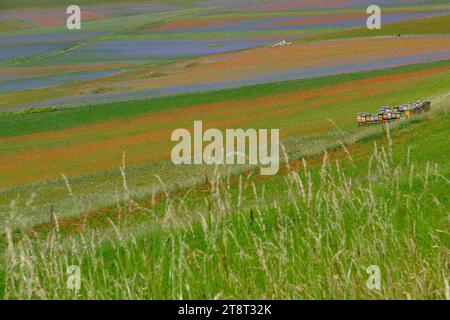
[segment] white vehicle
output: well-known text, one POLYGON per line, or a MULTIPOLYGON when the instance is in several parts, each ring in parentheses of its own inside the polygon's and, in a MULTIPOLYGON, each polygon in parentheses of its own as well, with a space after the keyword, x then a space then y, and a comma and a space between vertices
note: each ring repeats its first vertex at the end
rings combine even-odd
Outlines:
POLYGON ((280 42, 273 45, 273 47, 289 46, 292 45, 292 42, 287 42, 284 40, 280 42))

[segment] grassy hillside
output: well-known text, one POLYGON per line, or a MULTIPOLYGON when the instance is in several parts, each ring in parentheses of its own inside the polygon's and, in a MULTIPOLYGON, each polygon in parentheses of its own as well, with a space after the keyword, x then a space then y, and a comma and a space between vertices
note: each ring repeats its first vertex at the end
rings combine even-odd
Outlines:
POLYGON ((56 219, 53 225, 43 229, 22 229, 19 218, 12 218, 6 226, 0 292, 4 298, 57 298, 196 299, 200 298, 249 299, 359 299, 363 298, 392 299, 444 299, 448 274, 446 268, 450 240, 448 226, 448 189, 450 181, 449 161, 442 151, 450 147, 448 140, 449 103, 437 105, 433 112, 410 122, 403 122, 352 145, 330 149, 325 154, 307 157, 303 161, 291 161, 280 175, 265 180, 249 174, 229 179, 220 172, 206 185, 187 192, 135 202, 130 198, 110 210, 90 218, 75 220, 56 219), (79 292, 66 290, 67 265, 81 266, 82 286, 79 292), (375 264, 381 269, 381 290, 369 290, 366 286, 367 277, 366 268, 375 264))
POLYGON ((369 30, 365 27, 352 29, 339 32, 330 33, 325 35, 308 39, 308 41, 315 40, 319 40, 344 39, 349 38, 370 37, 391 36, 395 35, 399 36, 416 35, 448 34, 450 31, 448 26, 450 25, 450 15, 445 15, 439 16, 419 19, 416 19, 394 23, 383 25, 381 29, 375 30, 369 30))
POLYGON ((3 187, 0 193, 1 222, 6 220, 12 204, 24 215, 30 224, 48 221, 51 207, 61 216, 72 216, 80 213, 79 201, 83 202, 83 210, 91 210, 113 204, 122 181, 119 169, 123 153, 126 152, 130 189, 135 197, 144 197, 156 190, 161 190, 161 185, 155 175, 159 175, 171 188, 187 187, 202 180, 205 173, 215 169, 207 166, 184 167, 175 166, 168 163, 171 149, 170 135, 173 128, 191 128, 194 119, 203 119, 206 125, 223 129, 227 126, 235 127, 280 128, 283 140, 289 153, 296 157, 321 150, 325 147, 336 143, 341 136, 329 119, 333 120, 351 139, 372 132, 373 128, 360 129, 355 126, 355 114, 360 111, 375 112, 383 105, 403 103, 410 100, 429 99, 434 103, 436 97, 448 92, 449 82, 448 62, 442 62, 369 72, 266 85, 254 87, 125 103, 41 113, 7 115, 0 118, 3 125, 5 137, 0 138, 0 183, 3 187), (70 178, 76 202, 69 198, 61 172, 70 178), (27 205, 30 196, 34 198, 32 206, 27 205), (247 117, 242 118, 242 110, 246 110, 247 117))

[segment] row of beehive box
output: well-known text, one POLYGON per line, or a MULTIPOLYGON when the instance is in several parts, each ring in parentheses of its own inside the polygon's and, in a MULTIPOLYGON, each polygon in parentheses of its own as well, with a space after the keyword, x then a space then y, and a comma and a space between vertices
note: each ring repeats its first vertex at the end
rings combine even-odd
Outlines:
POLYGON ((362 125, 380 123, 389 121, 393 121, 411 117, 412 115, 420 113, 429 111, 430 107, 430 102, 420 102, 414 103, 410 102, 401 106, 389 107, 382 107, 379 113, 377 114, 357 113, 357 121, 358 125, 362 125))

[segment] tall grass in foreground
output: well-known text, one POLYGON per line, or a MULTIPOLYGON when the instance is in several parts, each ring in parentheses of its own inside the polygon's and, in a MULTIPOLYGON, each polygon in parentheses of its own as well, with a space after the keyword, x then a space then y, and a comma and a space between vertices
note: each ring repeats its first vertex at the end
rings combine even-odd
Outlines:
POLYGON ((138 226, 111 220, 110 231, 90 231, 74 236, 62 236, 57 220, 54 229, 45 239, 33 239, 24 234, 16 241, 12 223, 5 228, 6 244, 3 257, 2 294, 4 299, 212 299, 216 298, 263 299, 366 299, 413 299, 448 298, 448 270, 449 244, 448 215, 445 199, 449 181, 431 162, 419 167, 407 154, 401 164, 392 161, 392 145, 390 139, 386 148, 375 146, 369 162, 356 164, 349 154, 346 166, 328 162, 326 155, 320 168, 308 168, 305 161, 299 168, 289 168, 286 176, 274 185, 256 184, 244 176, 239 177, 235 190, 218 173, 209 183, 208 193, 195 205, 189 196, 168 199, 157 209, 147 209, 148 221, 138 226), (381 289, 368 290, 366 268, 377 264, 381 271, 381 289), (79 291, 67 289, 68 269, 71 264, 81 268, 81 287, 79 291), (351 176, 351 166, 365 166, 364 175, 351 176))

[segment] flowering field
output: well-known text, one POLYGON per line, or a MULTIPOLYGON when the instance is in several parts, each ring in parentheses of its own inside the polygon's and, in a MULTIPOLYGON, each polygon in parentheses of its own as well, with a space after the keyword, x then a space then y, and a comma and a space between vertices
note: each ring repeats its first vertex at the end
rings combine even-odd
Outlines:
POLYGON ((378 1, 383 14, 381 30, 366 29, 368 1, 222 0, 78 1, 82 9, 82 30, 66 29, 66 1, 1 0, 0 7, 0 219, 1 237, 0 296, 7 298, 209 298, 284 298, 443 298, 447 279, 443 266, 448 247, 448 204, 449 162, 441 150, 448 150, 448 114, 450 103, 450 4, 444 2, 387 0, 378 1), (215 167, 206 165, 178 166, 171 163, 172 133, 176 128, 191 128, 195 120, 202 120, 205 128, 280 129, 284 164, 275 177, 256 177, 254 165, 215 167), (357 112, 375 112, 381 107, 419 100, 431 101, 431 113, 385 127, 378 126, 359 128, 355 123, 357 112), (46 270, 61 270, 67 256, 75 264, 85 266, 86 286, 76 295, 58 287, 60 276, 46 277, 46 270), (382 292, 369 292, 359 284, 365 272, 357 264, 370 264, 371 255, 388 273, 382 292), (42 256, 50 233, 58 240, 54 259, 49 262, 42 256), (68 244, 86 236, 92 245, 85 256, 68 244), (140 279, 129 289, 126 279, 118 281, 114 292, 107 291, 108 285, 116 275, 140 279), (35 277, 32 285, 23 282, 29 273, 35 277), (114 255, 118 264, 110 264, 104 258, 114 255), (22 265, 15 262, 22 251, 22 265), (154 275, 157 271, 164 275, 157 280, 154 275), (149 254, 146 243, 154 244, 149 254), (412 277, 415 270, 427 270, 412 277), (177 283, 173 275, 185 279, 177 283), (155 262, 149 268, 146 258, 155 262), (322 254, 310 257, 312 251, 322 254))

